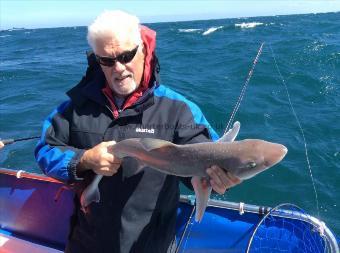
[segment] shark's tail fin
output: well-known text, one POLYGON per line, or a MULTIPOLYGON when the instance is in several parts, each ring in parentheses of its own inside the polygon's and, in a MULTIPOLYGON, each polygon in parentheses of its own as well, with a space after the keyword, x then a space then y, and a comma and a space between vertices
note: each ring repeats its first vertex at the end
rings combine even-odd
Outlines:
POLYGON ((80 197, 80 201, 82 210, 85 211, 87 206, 91 204, 93 202, 97 202, 97 204, 100 200, 100 194, 99 190, 98 185, 103 176, 101 175, 96 175, 93 181, 85 188, 80 197))

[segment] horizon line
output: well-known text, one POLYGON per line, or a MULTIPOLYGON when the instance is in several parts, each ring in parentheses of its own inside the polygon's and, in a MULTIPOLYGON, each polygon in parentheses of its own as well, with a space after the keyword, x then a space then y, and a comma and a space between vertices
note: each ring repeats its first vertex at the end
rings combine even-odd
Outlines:
MULTIPOLYGON (((244 16, 226 17, 216 18, 192 19, 188 20, 184 19, 174 20, 162 20, 156 21, 140 22, 141 24, 145 24, 166 23, 182 22, 201 21, 218 20, 231 19, 240 19, 253 18, 268 17, 283 16, 287 16, 308 15, 329 14, 331 14, 340 13, 340 11, 329 11, 325 12, 317 12, 301 13, 295 14, 297 13, 289 14, 280 14, 270 15, 248 16, 244 16)), ((89 25, 72 25, 68 26, 57 26, 35 27, 31 27, 33 28, 25 27, 14 27, 2 29, 0 26, 0 31, 19 30, 46 29, 63 28, 86 27, 89 25)), ((140 19, 144 18, 143 17, 142 15, 140 19)))

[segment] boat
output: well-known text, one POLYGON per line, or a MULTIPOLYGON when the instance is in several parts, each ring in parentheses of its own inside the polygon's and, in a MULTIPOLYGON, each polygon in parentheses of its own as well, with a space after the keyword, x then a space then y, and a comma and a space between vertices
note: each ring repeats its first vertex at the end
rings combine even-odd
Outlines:
MULTIPOLYGON (((190 195, 182 195, 180 201, 176 229, 176 252, 181 253, 252 252, 324 252, 339 253, 339 240, 325 224, 316 218, 311 216, 294 206, 284 205, 274 208, 210 199, 203 220, 199 223, 194 221, 195 205, 195 197, 190 195)), ((73 205, 74 193, 59 181, 41 174, 31 173, 20 170, 15 170, 0 168, 0 253, 63 253, 69 230, 69 219, 73 211, 73 205)))

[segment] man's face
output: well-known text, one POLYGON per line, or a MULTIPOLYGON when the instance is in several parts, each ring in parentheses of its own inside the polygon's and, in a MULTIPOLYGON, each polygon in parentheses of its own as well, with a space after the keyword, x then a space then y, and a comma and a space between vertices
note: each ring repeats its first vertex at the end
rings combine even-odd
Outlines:
POLYGON ((130 41, 126 40, 117 40, 116 38, 108 37, 98 42, 94 51, 97 56, 102 57, 107 57, 114 58, 118 56, 118 60, 120 58, 119 55, 133 50, 138 46, 137 52, 131 61, 127 63, 122 63, 117 61, 111 66, 105 66, 101 64, 102 70, 111 89, 112 89, 116 96, 126 97, 138 88, 142 80, 144 67, 144 50, 142 44, 138 45, 130 41))

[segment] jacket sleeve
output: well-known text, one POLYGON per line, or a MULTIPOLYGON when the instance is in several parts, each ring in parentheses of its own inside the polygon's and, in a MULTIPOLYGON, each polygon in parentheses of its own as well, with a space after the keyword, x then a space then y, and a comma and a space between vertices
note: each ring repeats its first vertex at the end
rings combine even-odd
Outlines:
MULTIPOLYGON (((204 142, 215 141, 219 138, 218 134, 215 131, 210 125, 197 105, 187 100, 181 109, 178 123, 175 132, 175 139, 174 143, 179 144, 188 144, 204 142)), ((189 189, 193 190, 191 182, 191 178, 185 178, 181 177, 180 179, 189 189)))
POLYGON ((179 114, 179 119, 175 131, 175 138, 174 143, 179 144, 188 144, 195 143, 212 141, 216 141, 219 137, 215 131, 210 125, 197 105, 187 100, 183 105, 179 114))
POLYGON ((43 123, 43 128, 41 137, 35 149, 35 157, 38 164, 42 171, 48 176, 67 183, 71 183, 82 179, 76 176, 76 167, 85 150, 77 149, 69 145, 69 134, 70 124, 67 116, 72 111, 72 101, 67 101, 63 103, 51 113, 43 123))

